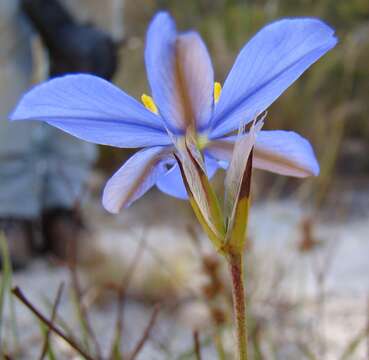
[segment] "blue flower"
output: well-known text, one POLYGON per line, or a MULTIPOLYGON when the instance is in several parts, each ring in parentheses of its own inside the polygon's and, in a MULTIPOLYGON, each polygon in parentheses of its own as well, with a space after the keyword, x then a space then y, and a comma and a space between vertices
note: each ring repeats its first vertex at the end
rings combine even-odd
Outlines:
MULTIPOLYGON (((267 109, 305 70, 334 46, 337 40, 332 29, 320 20, 311 18, 283 19, 270 24, 259 31, 241 50, 225 82, 221 92, 220 84, 214 82, 213 66, 206 47, 198 33, 191 31, 178 34, 174 21, 168 13, 160 12, 153 18, 148 30, 145 57, 148 78, 153 98, 144 95, 142 99, 145 106, 110 83, 95 76, 79 74, 54 79, 35 87, 23 97, 11 116, 11 120, 41 120, 81 139, 95 143, 124 148, 142 148, 127 161, 111 178, 104 189, 103 204, 108 211, 115 213, 128 206, 155 185, 162 191, 176 197, 186 198, 186 193, 178 166, 173 156, 174 142, 190 134, 204 153, 208 176, 212 176, 220 166, 226 167, 230 160, 236 131, 267 109)), ((285 175, 300 177, 319 174, 319 166, 309 142, 294 132, 282 131, 259 131, 254 151, 254 167, 285 175)))

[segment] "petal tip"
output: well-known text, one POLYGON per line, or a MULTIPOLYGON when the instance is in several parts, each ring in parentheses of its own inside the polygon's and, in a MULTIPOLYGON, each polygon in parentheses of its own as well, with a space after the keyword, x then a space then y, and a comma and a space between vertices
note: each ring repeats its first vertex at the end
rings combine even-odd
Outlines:
POLYGON ((11 112, 8 115, 8 119, 9 121, 13 121, 20 120, 20 117, 17 116, 18 104, 15 109, 11 112))
POLYGON ((320 172, 320 168, 319 164, 315 158, 315 163, 313 165, 311 169, 311 176, 317 177, 318 175, 319 177, 320 172))
POLYGON ((170 19, 172 18, 169 12, 164 10, 160 10, 162 11, 158 11, 154 16, 153 19, 157 19, 159 18, 166 19, 170 19))
POLYGON ((112 214, 118 214, 120 210, 120 207, 119 207, 111 201, 110 197, 106 191, 108 183, 103 190, 102 199, 102 204, 105 210, 112 214))
POLYGON ((176 28, 175 27, 175 22, 173 18, 168 11, 160 11, 154 15, 150 23, 148 32, 157 26, 160 27, 160 31, 165 31, 165 26, 172 27, 176 28))

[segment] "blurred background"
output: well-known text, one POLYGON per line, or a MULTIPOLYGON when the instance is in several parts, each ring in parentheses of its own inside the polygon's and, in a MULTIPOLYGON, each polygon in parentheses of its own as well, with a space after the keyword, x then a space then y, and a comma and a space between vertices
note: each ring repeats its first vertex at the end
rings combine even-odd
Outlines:
MULTIPOLYGON (((365 0, 158 0, 62 1, 78 24, 89 24, 109 35, 114 45, 114 75, 112 81, 136 98, 149 93, 143 59, 146 29, 151 18, 160 9, 168 9, 176 19, 179 29, 197 28, 205 40, 213 61, 217 81, 223 82, 239 50, 254 33, 267 23, 282 17, 309 16, 319 17, 336 29, 340 44, 313 66, 270 107, 266 124, 267 129, 284 129, 298 132, 311 141, 321 165, 320 177, 298 180, 255 171, 246 265, 252 359, 369 359, 369 118, 369 2, 365 0)), ((203 359, 231 359, 233 346, 229 280, 223 262, 215 253, 197 225, 188 203, 167 196, 154 189, 132 206, 117 216, 108 215, 100 205, 101 189, 107 179, 133 152, 100 146, 96 164, 73 198, 73 210, 83 223, 83 232, 74 248, 72 261, 48 251, 33 257, 25 269, 12 274, 5 264, 6 246, 2 246, 4 255, 0 297, 0 352, 15 359, 37 358, 46 342, 56 359, 75 358, 77 352, 57 336, 48 337, 28 309, 10 294, 11 286, 18 285, 35 306, 50 318, 59 284, 65 285, 54 321, 69 336, 74 339, 96 359, 119 359, 124 354, 133 356, 140 339, 144 338, 144 345, 136 355, 138 359, 195 359, 194 339, 199 338, 203 359), (150 319, 154 322, 149 336, 144 334, 150 319), (160 304, 159 314, 153 313, 155 304, 160 304)), ((46 52, 44 41, 36 31, 32 37, 33 70, 31 82, 36 83, 58 72, 46 52)), ((221 191, 224 173, 219 172, 213 181, 221 191)), ((43 223, 32 224, 32 233, 42 234, 43 223)))

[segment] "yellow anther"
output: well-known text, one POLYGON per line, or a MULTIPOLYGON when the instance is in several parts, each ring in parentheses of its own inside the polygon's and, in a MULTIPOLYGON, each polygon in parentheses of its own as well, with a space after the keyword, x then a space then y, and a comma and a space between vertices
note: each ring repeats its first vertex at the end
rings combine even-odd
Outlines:
POLYGON ((222 89, 222 85, 218 82, 215 82, 214 85, 214 101, 216 104, 219 100, 221 93, 222 89))
POLYGON ((145 94, 144 93, 141 97, 141 100, 145 107, 152 112, 156 114, 158 114, 158 110, 156 105, 152 97, 145 94))

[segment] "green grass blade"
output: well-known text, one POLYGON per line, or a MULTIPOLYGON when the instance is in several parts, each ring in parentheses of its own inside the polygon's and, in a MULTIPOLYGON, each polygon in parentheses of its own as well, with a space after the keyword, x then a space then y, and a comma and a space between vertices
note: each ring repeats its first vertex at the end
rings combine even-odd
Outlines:
POLYGON ((354 337, 349 343, 343 352, 343 353, 339 359, 341 360, 345 360, 354 359, 354 354, 360 344, 367 339, 368 333, 368 329, 366 326, 366 328, 359 332, 359 334, 354 337))
POLYGON ((10 309, 11 323, 11 328, 13 339, 14 346, 17 348, 18 346, 18 336, 15 311, 14 305, 13 298, 10 294, 10 290, 12 282, 12 268, 6 239, 4 234, 1 231, 0 236, 0 252, 2 265, 2 269, 0 289, 0 347, 4 346, 2 337, 4 328, 4 320, 5 304, 6 298, 8 295, 10 309))

